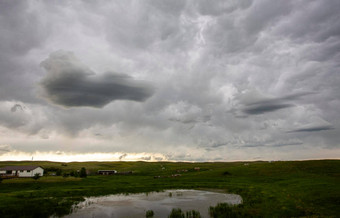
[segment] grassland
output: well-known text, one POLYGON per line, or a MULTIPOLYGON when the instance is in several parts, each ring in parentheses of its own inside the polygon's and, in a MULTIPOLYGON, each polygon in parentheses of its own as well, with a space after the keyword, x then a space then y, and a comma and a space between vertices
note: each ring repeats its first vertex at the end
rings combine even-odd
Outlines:
POLYGON ((0 184, 0 217, 47 217, 53 214, 59 216, 68 214, 73 203, 80 201, 87 196, 96 196, 119 193, 132 193, 158 191, 169 189, 219 189, 229 193, 236 193, 242 196, 244 203, 235 209, 243 216, 252 217, 308 217, 312 216, 319 217, 340 217, 340 160, 316 160, 314 161, 261 162, 251 162, 246 164, 242 162, 222 163, 183 163, 161 162, 150 163, 146 162, 77 162, 67 163, 67 166, 57 162, 0 162, 0 167, 10 165, 39 165, 47 169, 52 167, 61 169, 64 174, 84 167, 93 174, 85 178, 54 176, 45 176, 37 180, 29 178, 23 178, 3 180, 0 184), (133 171, 133 174, 127 175, 101 176, 94 174, 98 169, 114 169, 120 171, 133 171), (181 173, 179 177, 171 177, 171 175, 181 173), (201 170, 193 170, 198 166, 201 170), (154 176, 161 176, 155 180, 154 176))

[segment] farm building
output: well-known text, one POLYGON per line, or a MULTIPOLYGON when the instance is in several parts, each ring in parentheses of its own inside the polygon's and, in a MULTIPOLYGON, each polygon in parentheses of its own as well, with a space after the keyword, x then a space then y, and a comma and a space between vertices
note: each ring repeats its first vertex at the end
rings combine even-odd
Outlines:
POLYGON ((38 174, 41 176, 43 176, 44 170, 42 167, 38 166, 5 166, 7 167, 0 168, 0 176, 9 177, 32 177, 36 174, 38 174))
POLYGON ((118 172, 115 170, 98 170, 98 174, 101 175, 110 175, 115 174, 118 172))

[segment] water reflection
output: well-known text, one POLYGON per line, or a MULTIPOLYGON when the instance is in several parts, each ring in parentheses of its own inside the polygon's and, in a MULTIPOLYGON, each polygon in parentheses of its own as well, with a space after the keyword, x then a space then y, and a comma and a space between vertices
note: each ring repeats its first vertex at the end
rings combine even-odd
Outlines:
POLYGON ((208 212, 209 206, 214 206, 218 203, 224 202, 231 204, 239 204, 243 202, 241 196, 234 194, 230 194, 193 190, 169 190, 162 192, 155 192, 144 194, 117 195, 113 195, 98 197, 90 197, 76 206, 75 212, 66 217, 115 217, 119 218, 124 217, 144 217, 147 210, 154 210, 154 217, 167 217, 173 208, 180 208, 184 211, 192 210, 196 210, 200 212, 202 217, 209 217, 208 212))
POLYGON ((233 194, 228 194, 205 191, 191 190, 168 190, 163 192, 154 192, 145 194, 115 195, 111 195, 99 197, 89 197, 84 201, 75 206, 75 212, 66 217, 119 217, 145 217, 145 212, 148 210, 154 210, 154 217, 167 217, 173 208, 180 208, 184 211, 193 210, 197 210, 201 213, 202 217, 209 217, 208 214, 209 206, 214 206, 218 203, 224 202, 231 204, 239 204, 243 202, 241 196, 233 194))

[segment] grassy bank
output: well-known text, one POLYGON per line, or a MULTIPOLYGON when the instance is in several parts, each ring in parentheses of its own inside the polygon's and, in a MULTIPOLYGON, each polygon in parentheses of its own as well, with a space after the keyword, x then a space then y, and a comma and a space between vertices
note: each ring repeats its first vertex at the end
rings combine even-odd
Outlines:
POLYGON ((86 178, 81 178, 57 176, 45 176, 35 181, 30 178, 23 178, 3 180, 0 186, 0 217, 46 217, 53 214, 60 216, 70 212, 71 205, 87 196, 95 196, 119 193, 130 193, 147 192, 181 188, 186 189, 221 189, 231 193, 240 194, 244 201, 243 205, 233 209, 244 216, 263 217, 287 217, 308 216, 335 217, 340 214, 340 161, 334 160, 319 160, 316 161, 268 162, 232 163, 179 163, 159 162, 155 163, 139 162, 76 162, 64 164, 55 162, 0 162, 0 167, 10 165, 39 165, 46 169, 59 168, 64 173, 70 173, 84 167, 93 174, 100 169, 112 169, 120 171, 133 171, 133 174, 108 176, 91 175, 86 178), (181 174, 181 176, 170 177, 174 174, 181 174), (198 166, 200 170, 193 170, 198 166))

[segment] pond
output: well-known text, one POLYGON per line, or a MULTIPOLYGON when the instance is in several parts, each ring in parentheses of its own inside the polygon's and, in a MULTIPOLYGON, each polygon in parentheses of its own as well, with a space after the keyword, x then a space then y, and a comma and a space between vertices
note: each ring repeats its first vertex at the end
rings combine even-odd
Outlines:
POLYGON ((199 211, 202 217, 209 217, 209 213, 208 211, 210 206, 215 206, 219 203, 226 203, 234 205, 243 203, 241 196, 234 194, 228 194, 215 192, 194 190, 167 190, 163 192, 158 192, 123 195, 111 195, 105 196, 84 198, 86 200, 74 206, 74 212, 66 217, 78 218, 81 217, 118 217, 116 218, 125 217, 145 217, 146 211, 149 210, 153 210, 155 218, 160 217, 168 217, 168 216, 173 208, 180 208, 184 211, 195 210, 199 211))

